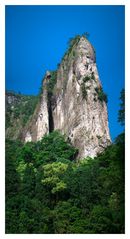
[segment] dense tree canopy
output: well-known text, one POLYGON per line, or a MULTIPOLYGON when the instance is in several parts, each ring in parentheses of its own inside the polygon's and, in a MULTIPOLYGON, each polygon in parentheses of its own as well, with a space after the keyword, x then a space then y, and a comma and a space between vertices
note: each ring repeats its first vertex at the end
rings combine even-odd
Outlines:
POLYGON ((55 131, 45 136, 42 140, 35 143, 32 142, 24 144, 17 141, 6 140, 6 233, 124 233, 124 134, 121 134, 113 144, 107 148, 104 152, 94 159, 88 158, 80 161, 76 161, 75 157, 77 150, 70 145, 59 132, 55 131))

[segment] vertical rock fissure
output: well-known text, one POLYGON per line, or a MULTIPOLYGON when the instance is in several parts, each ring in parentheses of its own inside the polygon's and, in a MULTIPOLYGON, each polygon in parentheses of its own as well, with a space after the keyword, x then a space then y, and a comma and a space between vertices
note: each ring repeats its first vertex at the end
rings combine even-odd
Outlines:
POLYGON ((49 133, 53 131, 54 129, 54 123, 52 109, 52 100, 54 87, 56 83, 57 77, 57 72, 55 71, 51 71, 53 72, 47 72, 47 99, 48 115, 49 129, 49 133))
POLYGON ((51 100, 48 95, 48 113, 49 127, 49 133, 53 131, 54 129, 54 123, 52 111, 52 105, 51 100))

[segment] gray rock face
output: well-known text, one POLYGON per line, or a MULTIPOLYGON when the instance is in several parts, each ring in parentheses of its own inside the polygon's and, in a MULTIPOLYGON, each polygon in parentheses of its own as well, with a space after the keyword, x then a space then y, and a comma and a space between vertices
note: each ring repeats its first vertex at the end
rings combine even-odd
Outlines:
POLYGON ((43 93, 42 93, 40 102, 38 104, 33 116, 28 125, 26 128, 25 132, 24 137, 25 142, 36 141, 40 140, 44 135, 49 133, 49 122, 48 117, 49 119, 48 112, 47 95, 47 91, 46 86, 48 78, 48 76, 46 76, 44 80, 43 87, 43 93))
MULTIPOLYGON (((96 62, 95 54, 94 50, 92 46, 86 38, 81 37, 77 43, 72 47, 71 51, 66 54, 57 72, 57 81, 53 91, 52 103, 51 105, 54 127, 55 130, 58 130, 66 136, 75 147, 79 149, 79 153, 78 157, 81 158, 88 157, 86 156, 95 157, 99 153, 103 151, 111 142, 109 131, 108 122, 107 108, 102 88, 97 69, 96 62)), ((31 140, 38 140, 42 138, 44 134, 49 132, 49 119, 47 107, 47 91, 45 86, 43 92, 43 93, 39 109, 39 113, 37 110, 37 118, 35 122, 35 127, 36 135, 35 139, 31 138, 31 140)), ((26 141, 30 140, 31 131, 28 131, 26 135, 25 140, 26 141)), ((44 83, 46 86, 46 77, 44 83)))

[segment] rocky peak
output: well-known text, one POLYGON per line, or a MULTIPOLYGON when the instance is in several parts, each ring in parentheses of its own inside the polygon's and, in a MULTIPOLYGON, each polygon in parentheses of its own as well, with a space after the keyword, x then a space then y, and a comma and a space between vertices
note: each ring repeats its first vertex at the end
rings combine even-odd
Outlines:
POLYGON ((95 63, 96 60, 95 53, 94 49, 90 42, 84 37, 81 37, 77 46, 77 49, 79 53, 81 52, 87 56, 88 62, 88 63, 91 62, 95 63))
POLYGON ((79 149, 79 157, 82 158, 87 156, 94 157, 101 152, 111 143, 108 124, 107 107, 107 98, 103 91, 97 69, 95 52, 93 47, 85 37, 76 36, 75 38, 71 40, 69 49, 64 56, 59 68, 56 73, 47 72, 45 77, 42 96, 40 104, 35 116, 35 122, 31 125, 35 125, 28 130, 24 141, 28 141, 27 135, 29 135, 29 139, 33 140, 31 135, 35 133, 35 140, 41 139, 45 133, 49 133, 53 130, 57 130, 66 135, 71 144, 72 144, 79 149))

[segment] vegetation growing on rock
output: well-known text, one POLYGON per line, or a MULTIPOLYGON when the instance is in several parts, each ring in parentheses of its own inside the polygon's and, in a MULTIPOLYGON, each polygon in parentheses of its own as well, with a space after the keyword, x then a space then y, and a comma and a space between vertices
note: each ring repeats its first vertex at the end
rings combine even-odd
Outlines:
POLYGON ((85 76, 83 79, 84 84, 85 83, 90 81, 91 79, 91 77, 89 76, 85 76))
POLYGON ((87 99, 87 90, 84 80, 81 85, 82 97, 83 99, 87 99))
POLYGON ((102 88, 100 88, 96 87, 95 90, 96 91, 98 95, 98 99, 102 102, 104 101, 106 104, 108 102, 107 95, 104 93, 102 88))

